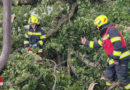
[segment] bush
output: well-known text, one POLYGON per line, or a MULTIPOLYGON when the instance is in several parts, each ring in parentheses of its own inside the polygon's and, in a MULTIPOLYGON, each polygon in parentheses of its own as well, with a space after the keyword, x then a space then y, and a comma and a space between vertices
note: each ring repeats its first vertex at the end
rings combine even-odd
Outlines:
MULTIPOLYGON (((63 1, 55 0, 41 0, 35 5, 28 5, 16 6, 18 5, 12 7, 12 13, 16 13, 16 18, 12 26, 12 51, 7 65, 5 69, 2 74, 3 80, 4 78, 5 85, 2 89, 13 90, 42 90, 42 89, 46 90, 50 90, 56 85, 55 90, 84 90, 88 89, 90 83, 95 81, 99 83, 96 87, 96 90, 104 90, 105 83, 99 80, 104 68, 107 57, 103 50, 94 49, 86 48, 82 46, 80 41, 80 37, 85 36, 89 40, 93 40, 97 41, 100 37, 97 31, 92 30, 94 26, 93 21, 97 15, 102 14, 106 14, 112 23, 121 24, 125 26, 129 25, 128 23, 130 19, 129 14, 129 0, 105 0, 100 4, 96 3, 92 3, 88 0, 77 0, 78 7, 76 12, 75 12, 73 17, 70 21, 65 23, 62 27, 59 28, 59 32, 55 33, 52 38, 48 38, 46 43, 43 48, 45 53, 43 58, 44 62, 42 66, 36 64, 36 60, 39 59, 37 55, 32 55, 28 54, 25 50, 21 50, 17 51, 18 48, 23 48, 23 42, 24 34, 27 30, 23 26, 27 24, 27 21, 31 14, 38 16, 40 21, 41 25, 45 31, 47 33, 51 32, 57 25, 59 20, 67 14, 68 14, 71 7, 69 3, 63 1), (76 51, 77 52, 84 55, 89 61, 94 63, 99 61, 101 68, 93 68, 86 65, 75 56, 76 51), (56 65, 56 73, 54 70, 55 63, 53 62, 57 60, 57 54, 59 54, 62 65, 56 65), (70 75, 68 71, 69 70, 66 66, 68 59, 70 66, 72 66, 75 71, 71 71, 70 75), (71 54, 71 58, 69 60, 69 54, 71 54), (69 49, 72 48, 72 50, 69 49)), ((128 48, 130 49, 129 36, 129 32, 123 32, 124 28, 120 28, 123 33, 125 39, 127 43, 128 48)), ((2 32, 0 32, 0 41, 2 41, 2 32)), ((2 46, 2 42, 0 42, 0 46, 2 46)), ((0 14, 0 18, 2 18, 1 16, 0 14)))

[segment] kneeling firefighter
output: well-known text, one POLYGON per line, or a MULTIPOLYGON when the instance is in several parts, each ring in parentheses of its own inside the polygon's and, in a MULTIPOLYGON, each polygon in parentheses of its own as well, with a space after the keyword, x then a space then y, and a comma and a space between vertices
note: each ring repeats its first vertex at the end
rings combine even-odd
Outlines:
POLYGON ((118 81, 123 85, 126 90, 130 90, 130 81, 128 79, 128 62, 130 59, 130 54, 127 48, 126 44, 120 31, 116 29, 113 25, 110 24, 108 18, 104 15, 100 15, 95 19, 94 24, 95 24, 97 28, 100 33, 100 35, 102 38, 103 39, 96 41, 98 42, 92 41, 88 41, 85 37, 81 37, 81 43, 88 47, 93 48, 98 48, 103 47, 105 51, 108 56, 108 58, 105 71, 104 72, 104 76, 108 81, 106 83, 108 89, 111 86, 115 79, 115 75, 117 75, 118 81))
POLYGON ((45 42, 46 36, 44 32, 41 28, 39 24, 39 21, 37 17, 35 16, 31 16, 28 21, 29 26, 30 25, 29 29, 25 35, 24 38, 24 48, 28 50, 31 48, 29 47, 34 48, 38 47, 39 49, 37 53, 37 55, 40 55, 38 56, 43 57, 43 49, 42 49, 45 42))

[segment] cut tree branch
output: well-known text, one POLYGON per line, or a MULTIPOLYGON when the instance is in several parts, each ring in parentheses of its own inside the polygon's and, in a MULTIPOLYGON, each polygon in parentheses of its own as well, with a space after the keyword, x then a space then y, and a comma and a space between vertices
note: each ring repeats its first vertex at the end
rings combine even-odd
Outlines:
POLYGON ((100 70, 101 67, 99 66, 101 66, 99 62, 89 62, 91 61, 84 57, 87 55, 84 55, 78 52, 79 51, 74 51, 74 49, 72 48, 70 48, 71 53, 75 55, 78 59, 85 63, 86 65, 91 67, 96 68, 98 67, 100 70))
POLYGON ((71 7, 70 13, 60 20, 59 21, 57 27, 51 31, 51 32, 47 34, 47 38, 48 38, 54 35, 54 33, 58 32, 60 27, 66 22, 70 20, 74 14, 75 11, 77 6, 77 3, 76 2, 72 4, 72 9, 71 7))
POLYGON ((97 68, 101 68, 99 62, 89 62, 91 61, 86 58, 85 59, 85 55, 83 55, 80 53, 75 53, 75 55, 79 60, 83 61, 86 65, 91 67, 95 68, 99 67, 97 68))
POLYGON ((109 87, 108 90, 113 90, 113 88, 117 87, 115 86, 120 86, 120 83, 119 82, 115 82, 111 84, 113 85, 109 87))
POLYGON ((57 80, 56 71, 57 64, 52 60, 51 61, 54 65, 53 72, 54 70, 53 75, 55 79, 52 89, 53 90, 55 90, 57 80))

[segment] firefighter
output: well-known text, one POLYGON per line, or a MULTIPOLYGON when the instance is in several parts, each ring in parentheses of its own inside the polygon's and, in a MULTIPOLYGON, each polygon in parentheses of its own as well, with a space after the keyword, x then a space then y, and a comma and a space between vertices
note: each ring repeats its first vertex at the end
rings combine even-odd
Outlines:
POLYGON ((42 49, 45 42, 46 36, 44 32, 41 28, 39 24, 39 21, 37 17, 35 16, 31 16, 28 21, 29 26, 30 25, 29 29, 25 35, 24 38, 24 48, 27 50, 29 50, 30 47, 34 48, 38 47, 39 49, 37 53, 40 57, 43 57, 43 49, 42 49))
POLYGON ((94 21, 94 25, 96 25, 96 27, 100 34, 101 38, 101 40, 96 41, 98 42, 92 41, 88 41, 85 37, 81 37, 81 43, 86 46, 92 48, 98 48, 103 47, 108 57, 105 71, 104 72, 104 76, 108 81, 106 83, 108 89, 111 86, 115 79, 115 75, 117 75, 118 81, 123 85, 126 90, 130 90, 130 81, 128 79, 128 61, 130 58, 130 54, 127 48, 126 44, 120 31, 116 29, 113 25, 110 24, 108 18, 104 15, 99 15, 94 21))

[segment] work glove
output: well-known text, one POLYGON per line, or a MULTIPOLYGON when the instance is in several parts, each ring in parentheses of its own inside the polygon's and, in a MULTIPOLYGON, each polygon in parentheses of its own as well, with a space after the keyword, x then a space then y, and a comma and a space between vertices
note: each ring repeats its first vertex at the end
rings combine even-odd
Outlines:
POLYGON ((84 46, 87 40, 85 37, 81 37, 81 42, 84 46))
POLYGON ((37 47, 37 44, 34 44, 32 45, 34 49, 35 48, 37 47))
POLYGON ((118 60, 114 60, 114 64, 117 65, 119 65, 119 61, 118 60))
POLYGON ((27 50, 27 46, 26 48, 23 49, 27 50))
POLYGON ((31 54, 34 53, 32 51, 28 51, 30 55, 31 54))

